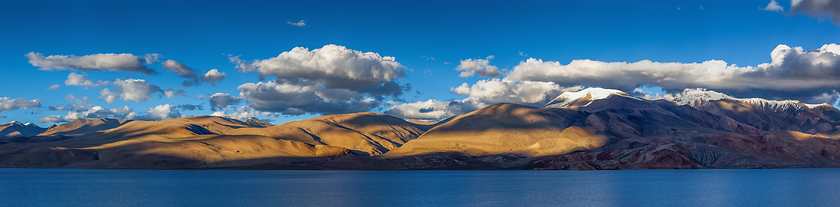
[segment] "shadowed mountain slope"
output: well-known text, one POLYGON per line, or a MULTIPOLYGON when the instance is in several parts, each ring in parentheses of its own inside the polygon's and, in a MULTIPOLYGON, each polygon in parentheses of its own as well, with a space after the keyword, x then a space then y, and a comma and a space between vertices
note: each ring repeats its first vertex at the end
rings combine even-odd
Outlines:
POLYGON ((547 107, 531 107, 514 104, 494 104, 478 110, 434 123, 403 119, 389 115, 368 112, 330 115, 272 126, 253 118, 245 121, 213 116, 184 117, 157 121, 125 121, 109 119, 79 120, 53 127, 37 136, 16 137, 0 140, 0 167, 134 168, 245 169, 649 169, 840 167, 840 142, 836 141, 840 111, 827 105, 812 105, 788 101, 769 101, 761 99, 737 99, 717 94, 702 94, 689 98, 651 101, 630 96, 620 91, 601 89, 588 89, 582 91, 562 94, 547 107))
POLYGON ((0 125, 0 139, 3 139, 13 137, 23 137, 34 136, 43 132, 47 130, 47 128, 42 128, 34 124, 29 123, 25 124, 15 121, 0 125))
POLYGON ((415 124, 390 115, 366 112, 349 114, 329 115, 306 120, 291 122, 264 128, 244 128, 231 131, 229 135, 257 135, 297 141, 314 145, 326 145, 340 147, 352 150, 354 153, 366 155, 379 155, 401 146, 410 140, 417 138, 430 127, 429 125, 415 124))

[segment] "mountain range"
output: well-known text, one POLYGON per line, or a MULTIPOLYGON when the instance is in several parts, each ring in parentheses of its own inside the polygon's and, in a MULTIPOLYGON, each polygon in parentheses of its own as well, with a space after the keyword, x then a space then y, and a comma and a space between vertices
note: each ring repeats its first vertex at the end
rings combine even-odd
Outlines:
POLYGON ((565 169, 588 170, 613 169, 768 168, 840 167, 840 111, 828 104, 811 105, 795 101, 777 101, 754 98, 740 99, 713 91, 688 89, 682 93, 656 100, 643 99, 618 90, 591 88, 576 92, 565 92, 541 108, 508 103, 494 104, 469 113, 434 122, 407 120, 390 115, 368 112, 330 115, 275 125, 253 118, 244 121, 214 116, 185 117, 153 121, 102 119, 81 119, 47 128, 13 122, 0 126, 0 167, 101 168, 200 169, 565 169))

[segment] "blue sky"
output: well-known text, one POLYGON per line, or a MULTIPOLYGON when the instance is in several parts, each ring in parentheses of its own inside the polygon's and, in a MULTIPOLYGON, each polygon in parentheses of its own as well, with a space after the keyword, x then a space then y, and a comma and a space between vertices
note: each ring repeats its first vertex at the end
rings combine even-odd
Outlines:
MULTIPOLYGON (((175 109, 183 116, 207 115, 222 111, 228 114, 249 111, 276 124, 318 116, 325 113, 311 112, 298 115, 276 108, 257 107, 238 109, 243 106, 252 106, 257 97, 242 97, 239 87, 247 83, 264 83, 282 78, 268 75, 261 81, 259 70, 237 70, 230 57, 252 62, 273 58, 296 47, 305 47, 310 51, 330 45, 342 46, 349 51, 369 52, 396 58, 405 76, 384 80, 396 82, 405 91, 400 95, 378 95, 346 89, 359 97, 376 99, 375 103, 347 110, 385 112, 395 104, 430 102, 402 109, 449 110, 441 108, 474 95, 459 94, 454 89, 465 83, 471 86, 480 81, 490 81, 493 77, 474 76, 463 78, 457 68, 463 60, 486 60, 501 72, 499 79, 517 81, 542 81, 558 86, 542 95, 555 96, 569 87, 608 87, 609 79, 572 83, 561 77, 552 77, 542 80, 521 76, 506 76, 529 58, 566 65, 575 60, 634 63, 640 61, 691 63, 719 60, 742 67, 771 63, 771 52, 781 44, 808 52, 836 42, 840 34, 840 27, 831 21, 832 13, 791 12, 791 1, 778 1, 784 11, 763 11, 770 1, 492 1, 398 1, 394 2, 326 1, 309 2, 259 1, 244 2, 212 1, 165 2, 161 1, 69 1, 53 2, 31 1, 0 1, 0 69, 2 76, 0 97, 28 100, 40 99, 39 107, 11 107, 0 112, 0 121, 40 122, 46 116, 60 116, 66 120, 70 109, 50 111, 49 107, 75 104, 65 98, 71 93, 75 98, 88 97, 89 101, 74 112, 82 113, 96 106, 112 109, 128 106, 139 116, 151 114, 148 109, 167 104, 172 106, 185 104, 202 105, 204 110, 175 109), (130 54, 140 57, 146 54, 161 54, 162 60, 173 60, 197 71, 200 76, 213 68, 227 76, 215 85, 205 83, 191 87, 182 86, 183 78, 158 63, 144 65, 158 73, 152 76, 131 72, 72 69, 39 70, 26 55, 32 52, 45 56, 60 55, 130 54), (80 74, 94 82, 133 79, 141 79, 162 89, 184 90, 184 95, 168 98, 161 93, 154 93, 148 99, 139 101, 118 99, 108 104, 99 93, 104 89, 115 90, 116 84, 83 87, 64 84, 70 73, 80 74), (211 110, 209 96, 217 93, 225 93, 242 101, 217 111, 211 110), (55 83, 61 85, 57 90, 46 90, 55 83), (306 26, 291 25, 301 20, 306 26), (441 103, 435 106, 429 100, 441 103), (260 112, 272 112, 266 116, 260 112)), ((827 83, 819 86, 806 86, 783 89, 768 86, 738 85, 717 88, 734 96, 752 96, 774 99, 824 100, 788 94, 806 91, 810 94, 827 94, 832 97, 836 85, 827 83)), ((414 116, 391 110, 391 114, 422 119, 436 116, 414 116)), ((506 99, 489 97, 475 107, 506 99)), ((336 79, 326 76, 316 87, 323 87, 336 79)), ((645 83, 647 91, 660 89, 642 80, 627 84, 645 83)), ((832 77, 834 67, 818 70, 832 77)), ((272 98, 291 99, 298 96, 282 94, 272 98)), ((669 91, 679 90, 683 85, 671 84, 669 91)), ((313 80, 297 77, 284 77, 284 80, 313 80)), ((705 86, 702 82, 684 87, 705 86)), ((460 113, 448 110, 443 116, 460 113)), ((271 103, 280 103, 286 100, 267 100, 271 103)), ((116 117, 125 117, 121 110, 116 117)), ((89 113, 88 118, 100 117, 89 113)), ((100 116, 114 117, 115 113, 100 116)))

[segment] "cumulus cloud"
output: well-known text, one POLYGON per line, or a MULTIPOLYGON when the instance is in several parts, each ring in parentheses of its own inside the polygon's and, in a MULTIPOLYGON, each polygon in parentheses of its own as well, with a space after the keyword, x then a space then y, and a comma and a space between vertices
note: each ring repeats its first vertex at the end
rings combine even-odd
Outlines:
POLYGON ((240 103, 242 98, 240 97, 236 97, 229 95, 231 94, 223 93, 218 93, 214 94, 209 97, 210 101, 211 110, 218 110, 226 107, 230 105, 235 105, 240 103))
POLYGON ((397 105, 393 106, 384 112, 390 114, 408 119, 415 119, 425 121, 434 121, 450 117, 467 113, 481 108, 488 105, 471 98, 468 98, 463 100, 459 100, 443 101, 431 99, 427 101, 422 101, 397 105))
POLYGON ((432 121, 467 113, 495 103, 513 103, 532 106, 542 106, 557 96, 567 91, 577 91, 582 90, 583 86, 563 87, 550 82, 520 81, 515 81, 504 79, 491 79, 489 80, 480 80, 471 86, 466 83, 451 89, 455 94, 470 96, 465 99, 445 101, 435 100, 422 101, 411 103, 406 103, 393 106, 384 112, 386 113, 410 119, 415 119, 427 121, 432 121))
POLYGON ((261 111, 279 112, 286 115, 301 115, 305 113, 316 114, 326 114, 349 113, 363 111, 367 111, 380 105, 380 101, 359 92, 347 89, 328 88, 319 82, 301 82, 279 81, 270 81, 265 83, 261 82, 257 83, 247 83, 239 86, 240 96, 248 101, 251 107, 261 111))
POLYGON ((263 76, 274 76, 278 79, 292 80, 303 79, 315 81, 323 81, 325 86, 329 88, 336 88, 355 89, 379 85, 404 76, 404 72, 399 69, 406 68, 396 61, 394 57, 384 56, 371 52, 364 52, 348 49, 343 46, 327 45, 319 49, 310 50, 303 47, 296 47, 273 58, 248 62, 231 59, 239 63, 235 69, 246 72, 256 72, 263 76))
POLYGON ((779 3, 774 0, 770 0, 772 1, 762 10, 771 11, 782 11, 783 9, 783 7, 778 4, 779 3))
POLYGON ((163 104, 146 110, 146 113, 142 114, 133 111, 131 107, 127 106, 109 109, 101 106, 94 106, 85 108, 81 108, 77 110, 68 110, 67 115, 62 117, 58 115, 43 117, 40 122, 65 122, 77 119, 89 119, 110 118, 128 120, 158 120, 168 118, 176 118, 181 116, 179 108, 189 108, 188 106, 184 107, 167 104, 163 104))
POLYGON ((229 118, 243 120, 252 117, 256 116, 257 115, 249 112, 236 112, 230 113, 230 114, 225 111, 217 111, 209 115, 214 116, 225 117, 229 118))
POLYGON ((676 62, 664 63, 647 60, 632 63, 622 62, 604 62, 588 60, 575 60, 566 65, 553 61, 545 61, 531 58, 517 65, 506 78, 512 80, 553 82, 563 86, 586 85, 630 91, 641 85, 654 85, 670 91, 677 91, 687 88, 706 88, 724 92, 728 94, 757 96, 769 99, 796 99, 800 100, 804 97, 812 97, 840 87, 840 82, 836 81, 840 76, 840 46, 833 44, 827 44, 816 50, 805 51, 800 47, 792 48, 786 45, 780 45, 771 52, 771 62, 752 66, 741 67, 718 60, 711 60, 700 63, 682 63, 676 62))
POLYGON ((164 95, 168 98, 172 98, 176 96, 186 96, 184 91, 182 90, 175 91, 174 89, 168 89, 164 91, 164 95))
POLYGON ((826 18, 830 18, 834 24, 840 24, 840 0, 791 0, 791 8, 790 12, 794 14, 804 14, 821 19, 826 18))
POLYGON ((216 82, 218 82, 226 78, 226 74, 222 72, 220 72, 216 69, 212 69, 200 77, 202 81, 208 82, 215 86, 216 82))
POLYGON ((29 63, 36 67, 40 67, 40 70, 71 70, 94 71, 114 71, 139 73, 148 75, 157 74, 154 70, 150 69, 144 65, 145 62, 143 58, 130 54, 97 54, 81 56, 69 55, 55 55, 45 56, 40 53, 31 52, 24 55, 29 59, 29 63))
POLYGON ((67 94, 69 95, 65 96, 65 100, 67 100, 73 104, 67 105, 51 106, 47 108, 52 111, 60 110, 77 111, 81 111, 85 110, 89 107, 91 107, 94 105, 90 103, 90 98, 86 96, 82 96, 81 98, 77 98, 72 94, 67 94))
MULTIPOLYGON (((151 95, 155 93, 164 93, 166 92, 159 87, 151 84, 141 79, 129 79, 123 80, 117 79, 113 82, 117 87, 116 91, 106 88, 99 92, 101 98, 107 103, 112 103, 117 99, 117 95, 122 101, 133 101, 138 102, 151 100, 151 95)), ((179 95, 173 91, 169 94, 164 94, 169 97, 179 95)), ((179 91, 182 96, 184 91, 179 91)))
POLYGON ((52 115, 44 117, 43 117, 37 122, 40 123, 53 122, 58 123, 63 122, 67 122, 66 120, 59 115, 52 115))
POLYGON ((159 120, 169 118, 176 118, 181 117, 180 111, 177 110, 175 106, 168 104, 160 105, 153 108, 149 108, 147 111, 148 114, 134 117, 134 119, 141 120, 159 120))
POLYGON ((158 63, 163 56, 159 54, 155 53, 151 53, 143 56, 144 59, 146 64, 154 64, 158 63))
POLYGON ((183 104, 175 106, 175 107, 180 110, 190 111, 195 110, 204 110, 203 106, 199 104, 200 105, 192 104, 183 104))
POLYGON ((62 86, 58 84, 54 84, 52 85, 45 90, 49 91, 58 89, 62 86))
POLYGON ((65 85, 70 86, 83 86, 88 87, 90 86, 97 87, 109 84, 109 82, 107 81, 100 81, 94 82, 87 78, 83 75, 71 72, 68 76, 67 80, 64 81, 65 85))
POLYGON ((12 99, 8 97, 0 97, 0 112, 4 111, 8 111, 21 109, 34 108, 40 107, 41 105, 42 100, 40 99, 27 100, 22 98, 18 98, 12 99))
POLYGON ((162 63, 162 67, 165 69, 173 72, 184 78, 188 79, 181 84, 186 87, 199 85, 199 78, 198 71, 187 66, 179 62, 172 60, 167 60, 162 63))
POLYGON ((110 104, 115 102, 117 98, 117 93, 107 88, 105 88, 99 92, 100 96, 101 99, 105 102, 110 104))
POLYGON ((141 79, 132 79, 122 80, 118 79, 114 82, 117 87, 116 91, 120 96, 121 99, 125 101, 133 101, 137 102, 146 101, 150 100, 150 96, 154 93, 163 92, 163 90, 159 87, 151 84, 141 79))
POLYGON ((410 85, 400 85, 394 80, 404 76, 403 67, 394 57, 382 56, 376 53, 356 51, 335 45, 327 45, 319 49, 310 50, 302 47, 298 47, 272 58, 250 62, 243 61, 237 57, 230 57, 231 61, 238 64, 237 70, 245 72, 255 72, 263 76, 274 76, 277 80, 267 82, 247 83, 239 86, 240 96, 248 101, 253 108, 262 111, 279 112, 286 115, 347 113, 362 111, 366 111, 379 106, 385 98, 393 98, 397 100, 405 91, 410 90, 410 85))
POLYGON ((81 118, 86 119, 111 118, 124 119, 129 114, 133 111, 131 107, 126 106, 119 108, 108 109, 101 106, 94 106, 81 111, 68 111, 68 115, 64 116, 64 121, 70 121, 81 118))
POLYGON ((472 60, 474 59, 461 60, 460 64, 455 69, 462 72, 459 77, 467 78, 477 74, 481 77, 497 77, 501 76, 501 73, 496 66, 489 65, 489 60, 495 57, 491 55, 485 59, 478 59, 472 60))
POLYGON ((556 84, 549 82, 523 81, 515 81, 495 78, 488 80, 480 80, 471 86, 465 82, 458 87, 450 89, 455 93, 459 95, 465 95, 478 101, 484 103, 514 103, 528 105, 541 105, 566 91, 578 91, 582 89, 582 86, 562 87, 556 84))
MULTIPOLYGON (((226 111, 217 111, 210 115, 213 116, 227 117, 229 118, 243 120, 253 117, 259 116, 261 114, 265 115, 265 112, 261 113, 250 107, 246 106, 242 106, 242 107, 237 108, 235 112, 231 113, 229 113, 226 111)), ((271 115, 270 111, 267 115, 271 115)))
POLYGON ((306 24, 304 20, 300 20, 299 22, 295 22, 287 21, 287 24, 295 26, 300 27, 306 26, 306 24))
POLYGON ((640 88, 637 88, 633 90, 631 94, 634 96, 650 100, 655 100, 661 99, 665 98, 660 93, 650 92, 645 91, 640 88))
POLYGON ((840 92, 836 91, 837 90, 832 90, 832 91, 819 94, 804 102, 811 103, 828 103, 834 105, 836 101, 840 98, 840 92))

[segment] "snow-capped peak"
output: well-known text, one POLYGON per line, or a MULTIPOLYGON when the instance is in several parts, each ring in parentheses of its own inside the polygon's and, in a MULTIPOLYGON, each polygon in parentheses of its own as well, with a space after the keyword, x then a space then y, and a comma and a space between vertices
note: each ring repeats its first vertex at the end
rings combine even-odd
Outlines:
POLYGON ((577 92, 565 92, 560 95, 546 105, 546 107, 568 107, 574 102, 579 100, 590 101, 596 100, 605 99, 613 95, 617 95, 639 99, 619 90, 599 88, 588 88, 577 92))
POLYGON ((30 126, 35 125, 35 124, 31 122, 28 122, 23 125, 30 126))
POLYGON ((696 89, 685 89, 683 92, 675 94, 665 94, 664 99, 672 102, 678 105, 689 105, 695 107, 699 107, 711 101, 720 100, 730 100, 737 101, 748 104, 757 109, 778 110, 785 110, 789 108, 793 108, 797 110, 804 109, 802 107, 813 108, 827 104, 805 104, 799 101, 793 100, 768 100, 760 98, 735 98, 719 92, 698 88, 696 89))
POLYGON ((682 105, 699 106, 704 104, 710 101, 726 99, 735 99, 725 94, 700 88, 695 89, 685 89, 682 93, 672 94, 665 94, 664 99, 672 102, 678 105, 682 105))

